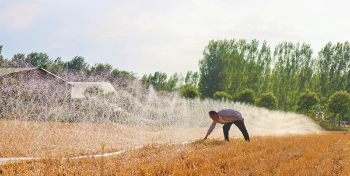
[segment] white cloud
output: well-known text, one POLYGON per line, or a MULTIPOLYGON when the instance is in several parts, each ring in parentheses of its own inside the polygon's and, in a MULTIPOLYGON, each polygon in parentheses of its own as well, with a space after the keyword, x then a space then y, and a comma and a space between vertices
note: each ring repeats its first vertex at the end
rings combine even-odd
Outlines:
MULTIPOLYGON (((153 65, 163 65, 165 69, 171 66, 180 68, 191 65, 198 68, 198 59, 202 59, 202 52, 204 48, 210 40, 225 39, 246 39, 249 41, 253 39, 257 39, 262 43, 265 39, 272 50, 276 44, 287 41, 304 43, 311 43, 316 52, 332 38, 336 38, 337 34, 332 33, 331 31, 339 31, 337 25, 324 25, 328 23, 331 24, 346 25, 335 21, 336 16, 327 14, 334 11, 335 5, 330 2, 325 3, 317 1, 256 1, 199 1, 195 0, 185 1, 153 1, 144 2, 138 1, 131 1, 135 3, 128 3, 116 4, 105 9, 103 16, 98 16, 90 26, 87 35, 98 41, 121 41, 125 43, 123 51, 137 53, 141 56, 147 56, 148 61, 156 63, 153 65), (327 9, 328 13, 323 12, 327 9)), ((338 18, 346 19, 342 13, 336 12, 338 18)))
POLYGON ((18 1, 16 2, 8 5, 4 5, 0 10, 0 25, 11 29, 24 29, 31 26, 32 25, 39 20, 39 19, 42 14, 42 6, 39 4, 35 3, 31 3, 27 1, 18 1))
POLYGON ((349 2, 337 0, 333 1, 319 1, 315 0, 305 1, 298 0, 288 1, 268 0, 264 1, 252 0, 241 1, 235 0, 189 0, 185 1, 179 0, 126 0, 114 1, 102 0, 97 2, 89 0, 62 1, 56 0, 33 0, 29 1, 17 1, 13 3, 5 3, 0 10, 0 26, 15 29, 31 29, 25 36, 21 31, 16 31, 12 35, 21 35, 27 37, 23 39, 31 43, 31 47, 40 50, 47 47, 51 51, 56 51, 61 56, 71 53, 82 55, 92 61, 107 63, 115 63, 115 67, 124 66, 135 70, 131 70, 141 74, 157 71, 165 71, 170 74, 177 70, 198 70, 198 60, 202 58, 202 52, 210 40, 225 39, 245 39, 249 40, 257 39, 262 43, 265 39, 273 51, 274 45, 286 41, 311 43, 315 54, 329 41, 336 42, 344 42, 350 38, 348 31, 350 24, 347 19, 350 14, 347 9, 349 2), (35 36, 36 42, 32 42, 33 38, 27 36, 35 36), (148 63, 147 69, 143 63, 148 63), (133 66, 127 66, 130 62, 133 66))

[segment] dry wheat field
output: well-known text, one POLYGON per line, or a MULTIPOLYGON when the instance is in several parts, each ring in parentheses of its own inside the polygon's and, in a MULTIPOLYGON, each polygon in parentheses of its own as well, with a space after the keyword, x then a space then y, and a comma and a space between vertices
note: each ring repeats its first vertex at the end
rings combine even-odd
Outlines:
MULTIPOLYGON (((208 128, 191 128, 169 127, 163 127, 139 125, 111 124, 81 123, 59 123, 49 122, 21 121, 0 120, 0 158, 19 157, 52 157, 61 156, 68 157, 86 155, 101 154, 101 142, 105 143, 105 152, 114 152, 131 148, 151 143, 164 144, 176 144, 194 139, 198 139, 205 136, 208 128)), ((213 132, 212 137, 223 137, 222 132, 218 130, 213 132)))
POLYGON ((117 131, 109 131, 110 124, 87 124, 76 126, 69 124, 62 124, 35 122, 21 122, 1 121, 1 126, 8 129, 13 128, 11 132, 1 131, 1 157, 36 156, 44 159, 23 161, 12 163, 3 163, 0 167, 0 175, 350 175, 350 134, 346 132, 326 132, 310 134, 275 136, 251 136, 251 142, 247 142, 240 138, 231 138, 230 142, 223 141, 221 130, 216 136, 206 140, 199 139, 187 144, 181 144, 180 139, 186 140, 186 136, 205 134, 206 128, 201 130, 195 129, 176 129, 168 127, 159 127, 131 126, 121 125, 112 129, 117 131), (123 149, 128 149, 121 154, 109 156, 88 158, 63 160, 62 157, 89 154, 114 152, 123 149), (115 138, 105 137, 111 133, 115 133, 122 137, 112 141, 110 140, 115 138), (41 141, 41 145, 33 145, 32 141, 26 146, 27 140, 41 141), (46 130, 46 134, 40 134, 41 128, 52 129, 50 133, 46 130), (81 131, 89 129, 90 133, 77 134, 81 131), (143 145, 142 148, 132 149, 135 145, 143 145), (19 145, 10 145, 15 142, 19 145), (60 133, 59 129, 65 131, 60 133), (183 130, 185 133, 178 132, 183 130))

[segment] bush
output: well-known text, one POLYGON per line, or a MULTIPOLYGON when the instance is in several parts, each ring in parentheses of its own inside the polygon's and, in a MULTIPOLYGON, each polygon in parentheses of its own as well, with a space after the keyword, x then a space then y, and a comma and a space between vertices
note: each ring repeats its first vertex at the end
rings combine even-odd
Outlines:
POLYGON ((201 93, 197 91, 197 89, 193 86, 188 86, 188 87, 182 90, 181 92, 183 96, 187 98, 191 98, 193 99, 199 97, 201 97, 201 93))
POLYGON ((158 91, 157 94, 159 96, 170 97, 170 93, 171 92, 167 91, 161 90, 163 91, 158 91))
POLYGON ((277 96, 276 98, 272 92, 268 92, 270 93, 263 93, 261 98, 257 100, 257 106, 264 107, 271 110, 276 109, 277 109, 278 105, 277 96))
POLYGON ((246 89, 244 90, 238 94, 235 100, 239 102, 250 104, 254 104, 255 102, 255 92, 253 90, 249 89, 246 89))
POLYGON ((91 86, 90 86, 85 89, 84 93, 85 97, 86 95, 89 96, 97 96, 102 94, 103 93, 103 89, 99 86, 95 85, 91 86))
POLYGON ((225 100, 232 100, 232 96, 230 95, 225 92, 222 91, 220 92, 213 93, 215 94, 213 96, 214 100, 220 100, 224 99, 225 100))
POLYGON ((317 93, 311 92, 311 91, 307 89, 305 92, 301 93, 297 101, 296 109, 297 111, 301 111, 306 110, 306 114, 308 117, 310 111, 312 107, 313 106, 317 104, 321 102, 316 94, 317 93))

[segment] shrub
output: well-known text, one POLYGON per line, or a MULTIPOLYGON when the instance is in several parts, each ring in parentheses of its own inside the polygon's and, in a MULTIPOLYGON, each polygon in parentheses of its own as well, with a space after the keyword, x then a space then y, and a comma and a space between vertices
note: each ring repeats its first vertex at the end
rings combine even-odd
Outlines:
POLYGON ((299 112, 300 111, 306 110, 306 115, 308 116, 310 110, 312 106, 313 106, 320 102, 319 98, 317 97, 316 93, 312 92, 311 91, 307 89, 305 92, 301 93, 298 99, 296 108, 299 112))
POLYGON ((329 112, 331 112, 337 114, 338 114, 338 125, 340 128, 340 122, 343 116, 349 112, 350 104, 350 94, 345 91, 337 91, 332 95, 328 101, 328 104, 327 104, 329 112))
POLYGON ((159 91, 158 90, 157 95, 160 96, 170 97, 170 92, 168 91, 161 90, 163 91, 159 91))
POLYGON ((103 89, 99 86, 95 85, 91 86, 90 86, 85 89, 84 93, 85 97, 86 95, 89 96, 97 96, 102 94, 103 93, 103 89))
POLYGON ((270 93, 263 93, 260 99, 259 100, 258 98, 256 102, 257 106, 264 107, 271 110, 276 109, 277 109, 278 105, 277 96, 276 98, 272 92, 268 92, 270 93))
POLYGON ((193 99, 197 97, 201 97, 201 93, 199 92, 198 91, 194 86, 188 86, 188 87, 182 90, 181 92, 183 96, 187 98, 191 98, 193 99))
POLYGON ((255 102, 255 92, 253 90, 249 89, 246 89, 244 90, 238 94, 235 100, 239 102, 250 104, 254 104, 255 102))
POLYGON ((221 99, 228 100, 232 100, 232 96, 228 94, 225 92, 222 91, 220 92, 221 91, 214 93, 213 97, 215 101, 216 100, 223 100, 221 99))

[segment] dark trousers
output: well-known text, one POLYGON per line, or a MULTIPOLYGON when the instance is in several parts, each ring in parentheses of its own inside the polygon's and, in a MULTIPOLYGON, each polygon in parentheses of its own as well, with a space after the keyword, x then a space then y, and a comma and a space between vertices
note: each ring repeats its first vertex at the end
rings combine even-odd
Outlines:
POLYGON ((243 121, 233 121, 235 122, 230 122, 223 125, 223 129, 225 140, 229 141, 229 131, 231 127, 232 124, 235 124, 239 129, 242 133, 246 141, 250 141, 248 132, 247 131, 243 121))

